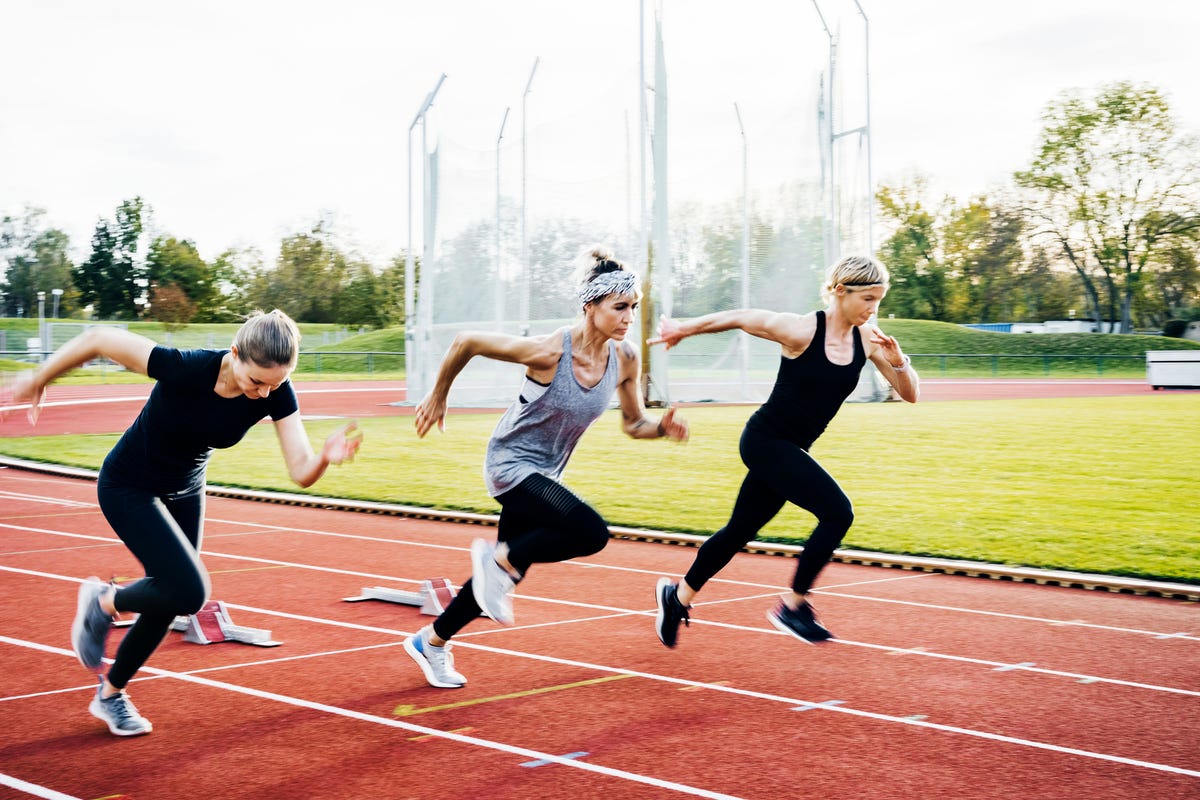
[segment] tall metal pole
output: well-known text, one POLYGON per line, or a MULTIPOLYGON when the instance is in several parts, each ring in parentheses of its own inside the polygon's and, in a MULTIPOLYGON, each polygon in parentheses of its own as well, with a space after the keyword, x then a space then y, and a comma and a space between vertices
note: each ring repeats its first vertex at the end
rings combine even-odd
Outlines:
POLYGON ((869 20, 858 0, 854 0, 858 13, 863 17, 865 49, 864 59, 865 65, 866 121, 865 125, 867 142, 867 180, 868 186, 867 209, 867 229, 868 253, 873 255, 875 248, 873 233, 874 197, 871 120, 870 65, 870 25, 869 20))
POLYGON ((640 206, 638 254, 636 263, 643 269, 643 278, 647 277, 648 252, 648 239, 647 222, 648 218, 647 197, 647 157, 646 148, 647 126, 646 80, 645 71, 645 13, 644 8, 645 0, 639 0, 639 72, 638 81, 639 125, 638 129, 640 164, 639 173, 639 186, 640 206))
POLYGON ((834 129, 835 123, 835 77, 834 73, 835 57, 835 39, 826 22, 817 0, 811 0, 828 39, 828 52, 827 63, 828 85, 827 93, 828 103, 828 118, 826 136, 828 151, 828 188, 829 192, 827 213, 830 227, 830 234, 827 240, 826 260, 831 264, 840 257, 840 226, 838 216, 836 173, 835 166, 836 162, 834 129))
POLYGON ((540 60, 540 56, 535 58, 522 98, 522 172, 521 185, 522 189, 521 200, 521 256, 522 278, 521 307, 522 335, 528 335, 530 324, 530 297, 531 287, 526 218, 527 208, 527 145, 526 124, 527 98, 530 93, 533 79, 540 60))
MULTIPOLYGON (((750 308, 750 284, 749 263, 750 247, 748 169, 748 143, 738 104, 733 102, 743 143, 743 211, 741 277, 741 308, 750 308)), ((748 397, 749 391, 748 377, 749 357, 749 335, 744 330, 739 333, 741 358, 740 376, 743 395, 748 397)))
POLYGON ((495 320, 497 332, 502 332, 504 313, 504 284, 502 274, 501 230, 501 144, 508 115, 511 109, 506 107, 496 142, 496 155, 495 159, 496 181, 495 247, 495 320))
POLYGON ((432 90, 424 100, 408 129, 407 154, 408 201, 407 242, 405 257, 405 341, 406 376, 408 383, 407 400, 414 403, 419 402, 421 393, 425 387, 421 386, 419 367, 420 355, 416 352, 414 326, 416 322, 414 313, 415 305, 413 250, 413 221, 412 136, 413 130, 420 122, 423 128, 424 118, 446 76, 443 72, 432 90), (414 388, 413 381, 415 377, 418 385, 414 388))

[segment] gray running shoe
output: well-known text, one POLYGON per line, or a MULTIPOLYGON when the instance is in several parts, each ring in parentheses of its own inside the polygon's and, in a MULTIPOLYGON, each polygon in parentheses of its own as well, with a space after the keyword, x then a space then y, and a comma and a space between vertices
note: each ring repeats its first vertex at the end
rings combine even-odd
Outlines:
POLYGON ((780 630, 804 641, 814 644, 834 638, 832 633, 822 626, 816 618, 811 605, 806 602, 794 611, 790 609, 781 601, 777 607, 767 613, 767 619, 775 627, 780 630))
POLYGON ((512 625, 514 621, 511 599, 511 594, 515 587, 515 582, 511 575, 494 560, 495 545, 483 539, 476 539, 471 546, 472 569, 472 588, 475 599, 484 614, 503 625, 512 625))
POLYGON ((421 669, 429 685, 439 688, 460 688, 467 683, 466 677, 454 669, 454 659, 449 641, 442 647, 436 647, 429 644, 427 637, 427 628, 405 639, 403 646, 405 651, 421 669))
POLYGON ((77 613, 72 626, 71 637, 73 650, 83 665, 90 669, 97 669, 103 661, 107 637, 112 623, 112 617, 100 608, 99 599, 107 587, 96 577, 90 577, 81 586, 78 594, 77 613))
POLYGON ((112 734, 119 736, 135 736, 149 733, 153 730, 150 721, 141 716, 132 702, 124 691, 120 691, 108 698, 101 698, 105 679, 101 678, 96 694, 89 706, 90 714, 105 722, 112 734))

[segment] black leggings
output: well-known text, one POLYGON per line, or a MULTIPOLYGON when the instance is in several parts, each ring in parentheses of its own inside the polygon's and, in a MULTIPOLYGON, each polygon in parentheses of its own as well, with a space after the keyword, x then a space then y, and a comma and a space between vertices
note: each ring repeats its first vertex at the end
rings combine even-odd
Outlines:
POLYGON ((852 503, 837 483, 806 450, 787 440, 770 434, 755 425, 748 425, 741 436, 739 450, 748 472, 742 484, 729 521, 703 544, 685 578, 688 585, 698 591, 746 545, 756 538, 757 534, 780 510, 785 502, 790 502, 814 514, 818 521, 803 548, 792 583, 792 590, 801 595, 808 593, 819 572, 827 564, 853 522, 852 503))
POLYGON ((162 495, 124 485, 106 478, 102 471, 97 488, 100 507, 111 527, 143 566, 146 577, 119 589, 113 601, 118 611, 138 613, 137 619, 119 645, 114 663, 106 678, 117 689, 124 688, 166 636, 176 616, 196 613, 207 602, 211 589, 209 577, 199 558, 205 503, 204 486, 182 493, 162 495))
MULTIPOLYGON (((521 483, 496 497, 502 507, 498 525, 497 539, 509 545, 508 561, 523 576, 532 564, 560 562, 597 553, 606 546, 609 536, 607 524, 599 514, 564 486, 543 475, 535 474, 524 479, 521 483)), ((437 636, 448 640, 481 614, 481 610, 474 598, 469 578, 453 601, 433 623, 433 630, 437 636)))

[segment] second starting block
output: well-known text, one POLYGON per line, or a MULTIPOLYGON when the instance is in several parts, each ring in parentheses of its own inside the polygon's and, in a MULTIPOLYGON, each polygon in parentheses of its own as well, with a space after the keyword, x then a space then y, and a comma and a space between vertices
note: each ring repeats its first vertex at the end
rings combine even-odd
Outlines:
MULTIPOLYGON (((232 642, 267 647, 279 646, 283 642, 271 639, 271 631, 267 630, 247 627, 234 624, 223 601, 209 601, 197 614, 175 617, 170 630, 183 632, 185 642, 205 645, 223 642, 232 642)), ((137 616, 114 621, 113 627, 126 627, 132 625, 137 616)))
POLYGON ((377 600, 420 607, 420 612, 425 615, 437 616, 441 614, 458 593, 447 578, 434 578, 422 581, 419 590, 415 592, 383 587, 364 587, 360 596, 343 598, 347 602, 357 602, 367 600, 377 600))
POLYGON ((199 644, 209 644, 227 641, 266 647, 279 646, 282 642, 271 639, 271 630, 251 628, 234 624, 223 601, 210 601, 195 615, 177 617, 172 626, 172 630, 184 631, 184 641, 199 644))

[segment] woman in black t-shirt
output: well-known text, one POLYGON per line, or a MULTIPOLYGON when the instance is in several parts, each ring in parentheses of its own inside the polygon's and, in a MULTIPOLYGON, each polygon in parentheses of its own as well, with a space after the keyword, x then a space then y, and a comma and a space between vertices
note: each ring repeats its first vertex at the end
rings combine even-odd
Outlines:
POLYGON ((827 564, 853 521, 853 505, 838 484, 808 452, 858 383, 860 373, 868 358, 904 401, 917 402, 920 380, 896 340, 870 323, 890 285, 887 269, 876 260, 862 256, 844 257, 829 269, 822 291, 828 308, 801 315, 752 309, 719 312, 682 322, 664 318, 657 338, 649 341, 674 346, 688 336, 737 329, 781 345, 779 373, 769 398, 748 420, 738 446, 747 471, 728 522, 700 547, 687 574, 677 584, 664 577, 658 581, 656 630, 663 644, 674 648, 680 623, 688 623, 691 598, 789 502, 817 516, 817 524, 804 544, 790 590, 766 617, 777 629, 809 642, 821 642, 833 636, 817 620, 806 598, 816 577, 827 564))
POLYGON ((213 450, 235 445, 253 425, 268 416, 272 418, 290 478, 304 488, 316 482, 330 465, 352 459, 361 441, 352 422, 332 434, 317 454, 310 445, 289 378, 297 363, 300 335, 295 323, 278 309, 268 314, 256 312, 240 327, 229 350, 176 350, 115 327, 96 326, 66 344, 14 387, 14 401, 29 403, 30 422, 35 422, 47 385, 64 373, 101 356, 157 380, 147 403, 102 464, 98 482, 98 502, 109 524, 143 566, 147 576, 123 588, 90 577, 80 588, 77 613, 72 630, 72 646, 83 665, 99 671, 114 613, 136 613, 138 618, 122 641, 108 675, 103 677, 88 710, 120 737, 148 733, 153 728, 128 699, 124 687, 166 636, 176 616, 196 613, 207 602, 211 589, 208 575, 199 558, 203 524, 206 468, 213 450))

